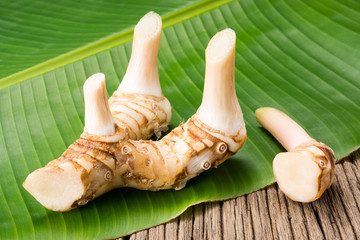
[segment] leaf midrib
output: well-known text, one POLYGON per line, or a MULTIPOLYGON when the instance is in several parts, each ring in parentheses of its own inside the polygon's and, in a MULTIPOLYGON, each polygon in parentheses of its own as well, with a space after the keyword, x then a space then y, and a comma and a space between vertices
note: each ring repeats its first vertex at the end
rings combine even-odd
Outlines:
MULTIPOLYGON (((0 90, 50 71, 69 64, 114 47, 125 43, 132 40, 134 27, 132 27, 119 32, 111 34, 106 37, 90 43, 86 45, 42 62, 33 66, 0 79, 0 90)), ((209 0, 203 0, 169 14, 162 17, 163 23, 163 28, 166 28, 182 21, 213 9, 230 2, 234 0, 221 0, 217 1, 209 0)))

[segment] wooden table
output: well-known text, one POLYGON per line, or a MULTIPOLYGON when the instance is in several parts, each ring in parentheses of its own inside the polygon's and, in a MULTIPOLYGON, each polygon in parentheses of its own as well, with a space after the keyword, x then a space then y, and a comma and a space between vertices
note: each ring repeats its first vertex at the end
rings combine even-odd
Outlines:
POLYGON ((315 202, 302 204, 294 202, 286 198, 284 194, 280 192, 276 184, 270 186, 264 189, 233 199, 221 202, 205 203, 191 207, 180 216, 167 223, 145 230, 141 231, 120 239, 138 240, 143 239, 172 239, 280 239, 356 239, 360 239, 360 149, 337 164, 334 182, 321 198, 315 202))

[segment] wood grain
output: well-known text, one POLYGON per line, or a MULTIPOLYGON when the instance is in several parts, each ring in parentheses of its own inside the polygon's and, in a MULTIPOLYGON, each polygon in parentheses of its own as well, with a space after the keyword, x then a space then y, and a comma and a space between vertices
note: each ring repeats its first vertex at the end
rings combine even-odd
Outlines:
POLYGON ((336 165, 336 173, 334 182, 321 198, 312 203, 299 203, 288 200, 275 184, 263 189, 237 198, 224 201, 199 204, 188 209, 180 216, 167 223, 120 238, 134 240, 177 239, 181 240, 190 239, 305 239, 342 239, 347 240, 360 239, 360 149, 336 165))

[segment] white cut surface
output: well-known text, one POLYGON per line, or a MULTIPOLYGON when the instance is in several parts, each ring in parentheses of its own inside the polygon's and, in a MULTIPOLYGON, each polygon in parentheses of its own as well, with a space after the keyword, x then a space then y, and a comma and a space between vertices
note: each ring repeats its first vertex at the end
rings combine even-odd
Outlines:
POLYGON ((28 176, 25 181, 23 185, 25 189, 33 195, 41 204, 49 209, 56 211, 64 211, 69 209, 74 202, 80 198, 83 194, 85 190, 83 184, 81 180, 81 171, 77 171, 71 163, 66 164, 62 164, 61 168, 44 167, 35 171, 28 176))
POLYGON ((223 59, 229 55, 230 51, 232 51, 234 47, 236 38, 236 36, 233 30, 230 29, 226 29, 216 34, 210 41, 207 47, 206 52, 206 60, 210 62, 215 62, 223 60, 223 59))
POLYGON ((152 38, 157 35, 161 31, 162 25, 161 17, 157 14, 153 12, 149 12, 144 16, 142 17, 136 26, 134 30, 134 33, 139 40, 147 40, 152 38))
POLYGON ((318 192, 319 182, 319 176, 321 171, 317 164, 310 159, 306 157, 300 153, 295 153, 289 152, 287 153, 281 153, 276 156, 273 162, 273 166, 274 174, 279 186, 280 190, 284 192, 288 197, 295 201, 304 202, 309 202, 315 200, 318 192))

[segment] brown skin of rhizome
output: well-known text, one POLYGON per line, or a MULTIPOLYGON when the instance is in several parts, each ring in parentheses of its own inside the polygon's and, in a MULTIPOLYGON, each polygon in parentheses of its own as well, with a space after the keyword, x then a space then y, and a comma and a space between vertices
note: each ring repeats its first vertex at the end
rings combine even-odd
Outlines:
MULTIPOLYGON (((76 165, 72 159, 82 157, 87 152, 92 152, 91 156, 87 156, 86 160, 90 162, 96 166, 89 173, 82 167, 82 177, 83 185, 88 187, 84 192, 83 196, 72 204, 71 208, 77 207, 86 203, 99 195, 96 191, 104 189, 111 190, 112 188, 132 186, 142 190, 150 190, 155 191, 165 189, 184 187, 186 182, 191 178, 196 176, 205 170, 211 167, 215 167, 234 154, 227 147, 226 143, 208 133, 209 129, 204 130, 195 123, 192 117, 187 124, 182 124, 161 140, 156 144, 151 141, 136 141, 130 140, 113 143, 102 143, 98 141, 93 141, 82 138, 76 141, 60 159, 59 163, 64 161, 68 161, 76 165), (189 153, 188 159, 204 154, 209 151, 213 153, 205 164, 210 165, 190 175, 188 172, 186 163, 177 163, 183 167, 177 169, 172 175, 166 167, 166 156, 163 156, 162 149, 174 149, 175 142, 171 141, 174 135, 181 139, 188 144, 191 149, 189 153), (109 155, 115 166, 114 170, 110 168, 104 163, 105 158, 109 158, 109 155), (203 149, 197 151, 190 146, 194 143, 202 143, 203 149), (105 176, 103 178, 91 177, 92 174, 105 176), (93 178, 96 182, 90 182, 93 178), (112 181, 115 175, 116 179, 112 181), (206 144, 201 140, 205 140, 206 144)), ((244 143, 247 136, 237 139, 240 136, 234 136, 230 139, 239 143, 240 148, 244 143)), ((55 168, 56 164, 51 166, 55 168)))

